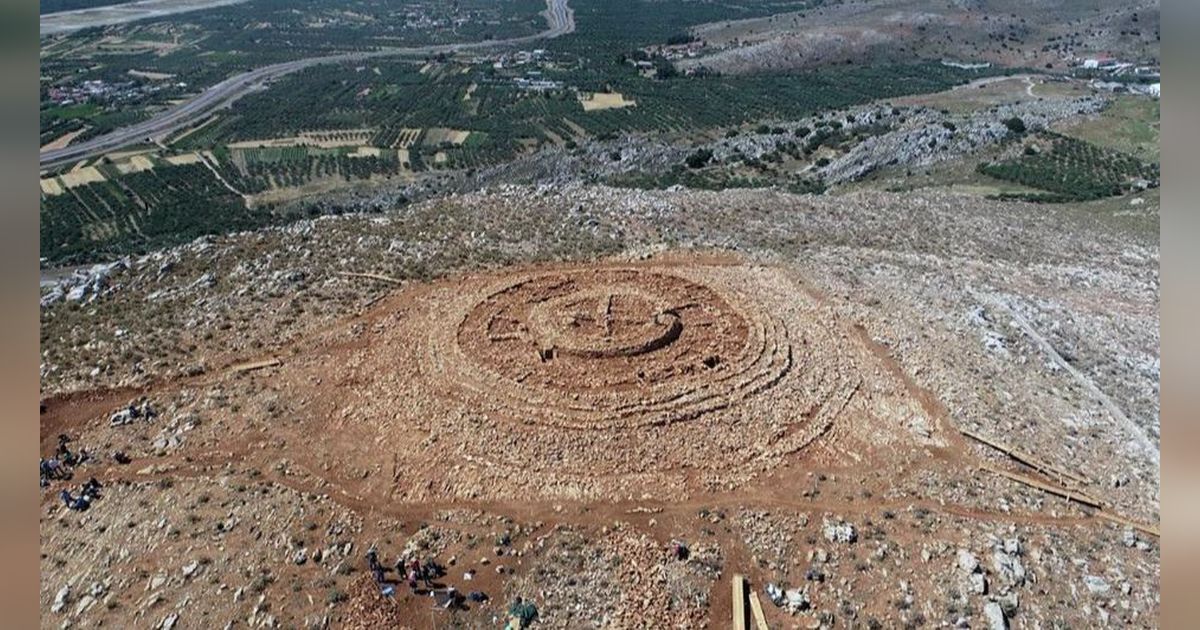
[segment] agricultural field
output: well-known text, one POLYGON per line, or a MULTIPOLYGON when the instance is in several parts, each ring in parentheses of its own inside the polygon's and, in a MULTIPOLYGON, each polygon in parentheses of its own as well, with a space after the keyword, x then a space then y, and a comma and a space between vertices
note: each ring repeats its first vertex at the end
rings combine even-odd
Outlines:
POLYGON ((1158 185, 1159 171, 1157 165, 1145 163, 1135 157, 1051 132, 1043 132, 1019 144, 1021 155, 1010 159, 980 164, 978 168, 980 173, 998 179, 1014 182, 1046 192, 1034 194, 1007 195, 1032 201, 1052 202, 1085 201, 1120 195, 1158 185))
POLYGON ((1114 99, 1108 107, 1095 119, 1072 122, 1061 126, 1060 131, 1065 134, 1094 144, 1130 154, 1146 161, 1155 163, 1159 161, 1160 119, 1158 100, 1132 96, 1121 96, 1114 99))
POLYGON ((452 143, 468 165, 509 158, 519 151, 521 139, 533 139, 540 143, 643 132, 685 134, 762 119, 796 118, 826 109, 834 109, 903 94, 938 91, 981 76, 979 71, 955 69, 932 63, 753 77, 678 77, 667 80, 647 79, 610 60, 599 67, 543 71, 543 76, 564 83, 562 90, 540 93, 525 92, 489 68, 465 65, 466 72, 421 73, 416 63, 378 62, 371 67, 327 66, 308 69, 277 83, 269 93, 250 95, 237 102, 216 130, 206 135, 202 142, 242 142, 258 138, 285 137, 311 129, 377 128, 376 146, 393 147, 409 129, 450 128, 480 136, 475 142, 452 143), (605 86, 620 94, 621 107, 586 107, 573 89, 586 90, 605 86))
POLYGON ((384 151, 373 147, 350 147, 320 148, 293 146, 239 149, 222 148, 213 152, 216 168, 230 185, 241 192, 251 194, 286 188, 298 188, 314 180, 336 179, 344 181, 365 180, 375 176, 394 176, 414 168, 403 152, 395 150, 384 151))
POLYGON ((624 95, 614 92, 594 92, 590 93, 580 93, 579 100, 585 112, 608 109, 615 109, 636 106, 636 101, 624 99, 624 95))
POLYGON ((365 182, 377 182, 408 177, 424 168, 419 158, 410 158, 407 150, 385 150, 368 146, 321 147, 299 145, 244 148, 219 147, 212 151, 156 156, 151 151, 103 161, 42 178, 42 256, 51 264, 75 264, 98 261, 187 241, 202 235, 244 230, 296 219, 296 208, 285 208, 287 202, 365 182))
MULTIPOLYGON (((406 0, 401 3, 379 0, 281 2, 277 0, 251 0, 233 5, 42 38, 41 57, 43 108, 49 107, 48 89, 74 89, 86 82, 103 82, 121 95, 120 109, 149 111, 235 74, 273 63, 336 53, 377 50, 382 48, 466 42, 531 35, 545 28, 545 0, 464 0, 451 4, 421 0, 406 0)), ((118 105, 92 97, 111 110, 118 105)), ((74 120, 91 122, 82 112, 74 120)))
POLYGON ((142 171, 98 177, 93 176, 67 187, 58 194, 43 194, 40 236, 43 257, 61 263, 87 263, 189 241, 199 236, 219 231, 239 231, 267 225, 274 219, 269 212, 248 212, 239 196, 224 187, 207 167, 196 164, 174 165, 166 164, 142 171))

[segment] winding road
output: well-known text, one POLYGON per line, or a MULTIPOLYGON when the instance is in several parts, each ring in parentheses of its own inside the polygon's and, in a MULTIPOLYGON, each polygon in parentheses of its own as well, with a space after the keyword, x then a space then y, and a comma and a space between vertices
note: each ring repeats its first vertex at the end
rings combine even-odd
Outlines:
POLYGON ((220 107, 224 107, 267 82, 315 65, 344 62, 391 56, 427 55, 504 46, 557 37, 573 32, 575 27, 573 10, 568 6, 568 0, 547 0, 547 9, 544 13, 548 26, 547 30, 536 34, 512 39, 403 48, 388 48, 370 52, 358 52, 307 58, 265 66, 233 76, 210 87, 191 99, 164 111, 142 122, 113 131, 105 135, 60 149, 49 150, 40 154, 40 167, 48 168, 83 159, 176 131, 196 122, 220 107))

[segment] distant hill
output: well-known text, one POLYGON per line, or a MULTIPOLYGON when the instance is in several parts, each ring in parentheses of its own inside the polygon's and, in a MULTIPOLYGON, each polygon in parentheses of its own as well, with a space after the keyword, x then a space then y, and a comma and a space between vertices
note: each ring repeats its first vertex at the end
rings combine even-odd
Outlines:
POLYGON ((61 12, 100 7, 124 4, 136 1, 137 0, 41 0, 39 7, 41 15, 61 12))

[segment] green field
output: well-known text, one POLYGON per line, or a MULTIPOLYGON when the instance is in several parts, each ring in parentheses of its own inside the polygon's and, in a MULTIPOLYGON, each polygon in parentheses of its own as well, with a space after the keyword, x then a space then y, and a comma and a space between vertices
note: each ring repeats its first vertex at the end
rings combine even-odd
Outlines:
POLYGON ((89 103, 80 103, 67 106, 54 106, 43 109, 40 114, 42 120, 47 122, 75 118, 91 118, 101 111, 99 106, 89 103))
POLYGON ((1001 180, 1012 182, 1045 192, 1029 194, 1013 194, 1000 196, 1042 202, 1087 201, 1122 195, 1135 190, 1137 181, 1143 180, 1156 187, 1159 175, 1158 166, 1145 163, 1133 156, 1097 146, 1080 140, 1048 132, 1044 132, 1023 143, 1024 149, 1020 157, 980 164, 977 170, 982 174, 1001 180))
POLYGON ((247 211, 240 198, 222 186, 206 167, 199 165, 160 167, 111 180, 72 188, 60 195, 43 196, 40 225, 41 256, 57 263, 72 264, 91 262, 185 242, 202 235, 260 227, 273 221, 269 213, 247 211))
POLYGON ((956 70, 936 63, 831 69, 791 74, 725 77, 678 77, 662 80, 643 78, 627 65, 607 59, 596 64, 578 64, 544 70, 544 77, 562 82, 565 88, 541 94, 518 90, 511 78, 485 65, 444 64, 456 71, 419 73, 419 65, 395 61, 377 63, 369 70, 346 66, 319 66, 283 79, 266 92, 250 95, 236 102, 218 128, 206 129, 205 141, 217 143, 290 136, 305 130, 365 128, 377 129, 374 144, 389 148, 403 129, 441 127, 471 131, 473 136, 463 146, 448 149, 452 160, 470 166, 510 159, 521 150, 523 140, 543 143, 611 137, 632 132, 687 134, 762 120, 791 119, 904 94, 939 91, 981 76, 977 71, 956 70), (584 112, 573 89, 584 91, 615 90, 638 102, 636 107, 584 112), (477 86, 470 101, 461 97, 472 83, 477 86))
POLYGON ((1143 160, 1157 163, 1160 158, 1160 100, 1139 96, 1119 96, 1095 119, 1063 127, 1060 131, 1065 134, 1095 144, 1133 155, 1143 160))

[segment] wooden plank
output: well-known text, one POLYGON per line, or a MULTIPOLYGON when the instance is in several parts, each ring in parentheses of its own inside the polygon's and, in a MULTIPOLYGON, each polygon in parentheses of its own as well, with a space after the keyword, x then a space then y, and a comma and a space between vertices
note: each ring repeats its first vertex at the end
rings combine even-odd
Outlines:
POLYGON ((270 367, 280 366, 282 362, 279 358, 273 358, 265 360, 253 362, 238 364, 230 368, 233 373, 240 373, 270 367))
POLYGON ((1109 512, 1101 511, 1097 515, 1102 518, 1118 524, 1125 525, 1157 538, 1161 538, 1159 527, 1156 525, 1139 523, 1118 515, 1109 512))
POLYGON ((398 285, 402 285, 403 281, 399 279, 384 275, 372 273, 352 272, 340 271, 338 275, 349 277, 353 277, 373 279, 387 282, 398 285))
POLYGON ((1032 456, 966 429, 959 428, 960 433, 979 442, 991 447, 1028 466, 1048 475, 1071 480, 1081 484, 1090 484, 1089 480, 1041 461, 1032 456))
POLYGON ((982 462, 980 468, 1000 475, 1017 482, 1064 498, 1069 501, 1073 501, 1096 508, 1103 508, 1101 502, 1085 494, 1050 484, 1028 476, 1010 472, 982 462))
POLYGON ((750 606, 753 617, 756 630, 768 630, 768 628, 763 609, 757 590, 751 590, 749 593, 750 606))
POLYGON ((746 580, 744 576, 739 574, 734 574, 732 582, 732 592, 733 630, 747 630, 746 591, 746 580))

